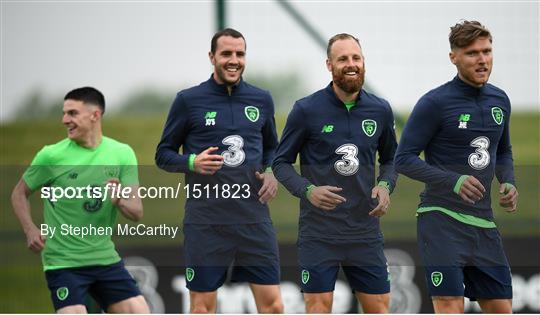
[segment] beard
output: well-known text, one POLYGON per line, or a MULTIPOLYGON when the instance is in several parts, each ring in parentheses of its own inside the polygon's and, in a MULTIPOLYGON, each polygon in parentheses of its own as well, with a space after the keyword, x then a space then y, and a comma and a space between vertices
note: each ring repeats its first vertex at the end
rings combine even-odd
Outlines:
POLYGON ((361 69, 357 67, 346 67, 341 70, 337 69, 334 67, 332 71, 333 81, 340 89, 347 93, 352 94, 360 91, 363 85, 364 81, 365 69, 361 69), (356 78, 352 78, 348 77, 345 73, 352 71, 356 71, 358 75, 356 78))

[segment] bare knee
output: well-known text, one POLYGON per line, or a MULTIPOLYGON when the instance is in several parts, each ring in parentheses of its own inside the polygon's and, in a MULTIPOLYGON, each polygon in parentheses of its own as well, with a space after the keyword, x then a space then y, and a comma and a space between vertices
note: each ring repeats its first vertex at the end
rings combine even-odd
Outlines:
POLYGON ((328 293, 305 293, 304 296, 306 307, 306 313, 330 313, 332 309, 333 296, 333 292, 328 293))
POLYGON ((389 293, 383 294, 369 294, 358 292, 356 292, 356 296, 362 307, 364 313, 389 313, 389 303, 390 297, 389 293))
POLYGON ((142 314, 151 313, 145 299, 142 295, 137 295, 139 296, 132 297, 118 302, 111 305, 107 308, 107 313, 123 313, 138 314, 142 314))
POLYGON ((464 313, 464 302, 463 297, 436 296, 432 297, 433 304, 435 313, 464 313))
POLYGON ((316 302, 312 303, 306 304, 306 313, 310 313, 311 314, 316 313, 314 314, 330 313, 331 311, 331 306, 325 303, 319 302, 316 302))
POLYGON ((198 314, 215 313, 217 306, 217 291, 209 292, 200 292, 190 291, 190 313, 198 314))
POLYGON ((260 308, 259 313, 272 314, 280 314, 284 312, 284 307, 282 302, 281 299, 277 299, 271 303, 266 305, 262 305, 260 308))
POLYGON ((365 306, 363 304, 362 307, 363 313, 378 314, 384 314, 389 313, 389 305, 381 302, 382 303, 376 303, 365 306))
POLYGON ((510 299, 479 299, 478 302, 481 308, 484 313, 490 313, 509 314, 513 312, 512 309, 512 300, 510 299))
POLYGON ((257 307, 258 313, 283 313, 284 309, 282 301, 281 296, 280 290, 278 285, 265 285, 250 283, 250 287, 253 293, 257 307))

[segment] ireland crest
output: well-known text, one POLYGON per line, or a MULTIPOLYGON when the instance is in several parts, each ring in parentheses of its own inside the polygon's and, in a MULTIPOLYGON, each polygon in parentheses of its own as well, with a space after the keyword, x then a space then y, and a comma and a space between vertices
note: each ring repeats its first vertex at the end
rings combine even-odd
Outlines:
POLYGON ((186 268, 186 278, 188 282, 191 282, 193 279, 195 275, 195 271, 191 268, 186 268))
POLYGON ((256 122, 259 118, 259 110, 257 107, 253 106, 246 106, 245 109, 245 114, 248 119, 252 122, 256 122))
POLYGON ((119 167, 113 166, 104 166, 103 170, 104 174, 107 178, 118 178, 120 174, 120 170, 119 167))
POLYGON ((309 281, 310 277, 309 271, 308 271, 304 269, 301 274, 302 279, 302 283, 305 284, 309 281))
POLYGON ((375 133, 377 128, 377 122, 371 119, 367 119, 362 121, 362 129, 364 132, 368 137, 372 137, 375 133))
POLYGON ((493 118, 495 122, 500 126, 503 121, 503 112, 501 108, 497 107, 492 107, 491 111, 492 115, 493 118))
POLYGON ((431 273, 431 280, 434 286, 437 287, 442 283, 443 279, 443 274, 440 272, 436 271, 431 273))
POLYGON ((57 289, 56 293, 57 297, 60 301, 64 301, 68 296, 69 295, 69 291, 67 287, 61 287, 57 289))

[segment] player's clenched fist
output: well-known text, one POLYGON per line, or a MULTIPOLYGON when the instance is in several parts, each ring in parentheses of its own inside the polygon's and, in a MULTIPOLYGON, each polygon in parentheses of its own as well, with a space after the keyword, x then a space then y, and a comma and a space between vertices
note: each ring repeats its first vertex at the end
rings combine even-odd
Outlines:
POLYGON ((505 212, 506 211, 510 213, 515 212, 517 209, 517 203, 519 194, 515 186, 508 184, 504 183, 500 185, 499 193, 501 194, 500 198, 499 203, 501 207, 505 208, 505 212))
POLYGON ((44 248, 46 239, 45 238, 37 227, 34 226, 34 227, 30 229, 26 232, 27 242, 27 247, 31 250, 36 253, 40 253, 44 248))
POLYGON ((223 163, 223 156, 216 154, 211 153, 219 149, 217 147, 210 147, 196 156, 194 162, 194 172, 205 175, 212 175, 216 172, 222 167, 223 163))

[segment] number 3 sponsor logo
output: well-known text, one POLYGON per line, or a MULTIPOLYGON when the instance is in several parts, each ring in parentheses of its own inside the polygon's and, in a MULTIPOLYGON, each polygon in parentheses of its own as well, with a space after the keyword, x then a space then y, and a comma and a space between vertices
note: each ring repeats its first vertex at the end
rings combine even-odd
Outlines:
POLYGON ((358 171, 359 167, 359 161, 357 157, 358 149, 356 145, 352 144, 345 144, 338 147, 335 151, 335 153, 343 155, 342 159, 335 162, 334 167, 336 171, 340 174, 345 176, 349 176, 353 175, 358 171))
POLYGON ((227 150, 222 153, 222 155, 224 158, 224 164, 230 167, 236 167, 240 165, 244 162, 245 158, 245 152, 243 151, 244 141, 242 137, 238 135, 231 135, 226 137, 222 141, 222 143, 230 146, 227 150))
POLYGON ((468 160, 469 165, 474 169, 481 170, 485 168, 489 165, 490 161, 490 155, 488 150, 490 145, 490 142, 488 138, 484 136, 480 136, 471 141, 470 144, 473 147, 477 148, 474 153, 470 154, 468 160))

